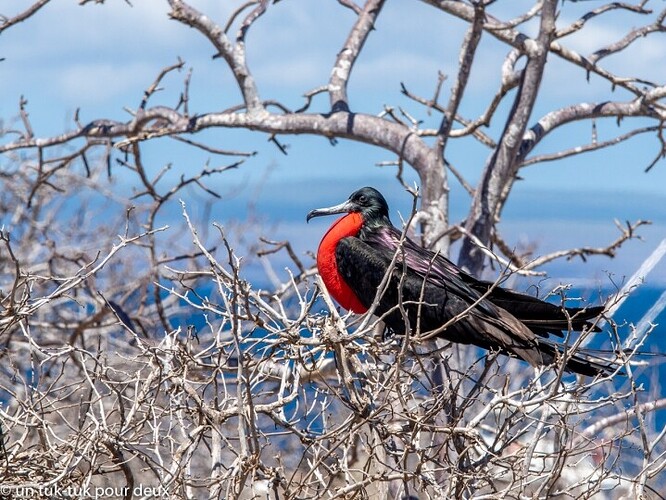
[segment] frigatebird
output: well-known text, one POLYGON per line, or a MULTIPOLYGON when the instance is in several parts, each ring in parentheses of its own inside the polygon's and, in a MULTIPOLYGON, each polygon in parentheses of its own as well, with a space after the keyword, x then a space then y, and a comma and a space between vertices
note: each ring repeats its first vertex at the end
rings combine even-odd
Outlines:
MULTIPOLYGON (((377 300, 374 311, 394 334, 404 335, 409 324, 411 334, 428 336, 428 332, 452 342, 475 345, 485 349, 520 358, 534 366, 550 365, 563 355, 564 347, 548 339, 551 334, 562 338, 565 331, 599 330, 594 321, 603 311, 603 307, 574 308, 561 306, 475 278, 442 255, 424 248, 403 235, 390 221, 388 205, 383 195, 373 187, 364 187, 352 193, 348 200, 336 206, 312 210, 307 215, 307 221, 315 217, 343 213, 347 214, 335 221, 323 237, 317 252, 317 267, 329 294, 344 308, 359 314, 367 312, 377 300), (377 293, 387 272, 391 272, 383 289, 377 293)), ((592 376, 610 371, 613 363, 592 360, 576 352, 568 355, 565 368, 569 371, 592 376)))

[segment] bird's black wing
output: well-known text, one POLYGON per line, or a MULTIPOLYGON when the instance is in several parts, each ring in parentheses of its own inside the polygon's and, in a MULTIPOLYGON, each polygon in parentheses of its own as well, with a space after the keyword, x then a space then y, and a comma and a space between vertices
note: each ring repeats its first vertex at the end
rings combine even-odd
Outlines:
MULTIPOLYGON (((402 250, 398 261, 404 259, 408 267, 431 282, 454 290, 458 293, 477 300, 484 295, 486 300, 480 301, 479 308, 492 316, 497 315, 497 307, 507 311, 527 326, 536 334, 546 338, 551 334, 563 338, 563 331, 581 331, 585 329, 593 331, 601 331, 592 320, 603 312, 604 307, 567 308, 544 301, 533 296, 499 287, 490 282, 479 280, 464 271, 444 256, 419 246, 409 239, 405 239, 402 244, 402 250)), ((384 226, 368 232, 364 235, 364 241, 375 249, 388 249, 393 256, 400 244, 400 232, 392 226, 384 226)))
MULTIPOLYGON (((460 286, 456 279, 433 283, 406 265, 398 263, 392 271, 385 291, 380 295, 375 312, 396 334, 404 334, 408 324, 412 335, 437 330, 453 318, 457 320, 438 332, 438 337, 458 343, 469 344, 519 357, 534 366, 551 364, 563 354, 563 347, 538 337, 525 324, 504 309, 495 305, 482 308, 486 299, 479 300, 478 294, 466 295, 466 286, 460 286), (493 314, 485 313, 488 308, 493 314)), ((384 248, 375 248, 355 237, 341 239, 336 248, 336 260, 340 274, 364 305, 370 309, 375 299, 379 288, 392 260, 394 253, 384 248)), ((592 359, 580 351, 569 356, 566 367, 569 371, 592 376, 613 371, 612 363, 599 358, 592 359)))
MULTIPOLYGON (((514 317, 502 310, 489 304, 476 293, 465 286, 459 287, 457 280, 433 283, 406 265, 398 263, 392 271, 386 290, 380 295, 375 312, 395 333, 404 334, 408 323, 411 333, 416 335, 437 330, 452 319, 458 318, 438 333, 438 337, 459 343, 473 344, 486 349, 499 351, 519 357, 533 365, 542 365, 550 362, 540 350, 534 334, 514 317)), ((375 248, 355 237, 341 239, 336 248, 336 260, 339 273, 365 306, 370 308, 393 257, 393 253, 385 248, 375 248)))
POLYGON ((482 299, 483 293, 474 287, 472 282, 465 279, 468 275, 445 257, 415 244, 412 240, 406 239, 401 243, 401 234, 394 226, 381 226, 365 232, 361 239, 375 251, 391 259, 398 252, 397 263, 405 263, 406 267, 422 278, 435 285, 444 288, 461 297, 472 302, 479 301, 477 307, 485 313, 493 317, 497 317, 498 311, 490 301, 482 299))
MULTIPOLYGON (((605 308, 600 306, 582 308, 574 307, 565 307, 544 301, 533 296, 499 287, 494 287, 488 297, 492 303, 508 311, 519 319, 535 333, 543 337, 547 337, 552 334, 562 338, 565 331, 581 331, 585 329, 597 332, 602 330, 593 321, 602 314, 605 308)), ((477 280, 470 276, 470 285, 480 293, 484 294, 492 287, 493 283, 477 280)))

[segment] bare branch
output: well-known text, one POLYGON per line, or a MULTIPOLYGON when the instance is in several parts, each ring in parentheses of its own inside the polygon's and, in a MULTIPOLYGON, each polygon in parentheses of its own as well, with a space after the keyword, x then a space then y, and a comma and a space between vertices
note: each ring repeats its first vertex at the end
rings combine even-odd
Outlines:
MULTIPOLYGON (((656 32, 666 32, 666 26, 663 24, 666 17, 666 9, 661 12, 653 24, 637 29, 635 29, 628 33, 625 37, 618 41, 594 52, 588 59, 595 66, 601 59, 617 53, 625 49, 635 41, 645 37, 651 33, 656 32)), ((639 10, 645 12, 642 8, 639 10)))
POLYGON ((257 252, 257 256, 264 256, 272 254, 277 252, 283 248, 286 250, 289 256, 294 263, 302 274, 306 273, 306 270, 301 261, 296 255, 289 241, 285 241, 279 242, 272 241, 265 238, 260 238, 261 241, 265 243, 273 246, 275 248, 268 250, 264 250, 257 252))
MULTIPOLYGON (((497 145, 489 136, 478 129, 480 126, 488 124, 488 119, 480 119, 472 122, 456 114, 455 121, 465 125, 465 129, 454 129, 449 132, 449 137, 463 137, 472 134, 478 140, 485 145, 492 148, 497 145)), ((402 93, 409 98, 439 112, 444 113, 445 109, 435 101, 431 100, 427 100, 414 94, 408 90, 404 84, 402 84, 402 93)), ((418 133, 423 136, 435 136, 440 132, 437 130, 419 130, 418 133)))
POLYGON ((239 41, 234 47, 223 30, 208 17, 181 0, 168 0, 171 7, 171 17, 198 30, 216 47, 219 56, 223 57, 231 69, 238 84, 248 111, 252 113, 260 113, 263 109, 256 85, 245 61, 245 51, 243 43, 239 41))
POLYGON ((294 113, 300 113, 304 112, 308 110, 311 104, 314 97, 319 94, 323 93, 328 92, 328 86, 320 86, 310 91, 305 93, 303 97, 304 97, 306 101, 302 107, 294 111, 294 113))
POLYGON ((585 145, 572 148, 554 153, 540 155, 525 159, 519 167, 525 167, 539 163, 559 160, 565 158, 588 152, 594 151, 616 145, 638 135, 663 131, 663 127, 652 127, 644 127, 632 130, 626 133, 609 140, 603 141, 598 141, 594 140, 590 143, 585 145))
POLYGON ((139 110, 133 120, 125 123, 103 120, 92 121, 82 128, 58 136, 40 139, 36 138, 0 145, 0 153, 21 149, 44 148, 61 145, 80 137, 95 138, 113 138, 125 136, 129 139, 116 145, 121 148, 129 143, 147 140, 152 138, 192 133, 213 127, 248 128, 262 131, 272 134, 292 134, 311 133, 327 137, 342 137, 385 147, 402 157, 418 170, 424 169, 430 164, 432 152, 412 131, 402 126, 374 116, 359 113, 354 115, 354 126, 350 129, 347 113, 338 113, 328 116, 317 114, 295 114, 286 116, 267 114, 225 112, 198 115, 190 118, 182 115, 170 108, 154 107, 143 111, 139 110))
POLYGON ((24 11, 18 14, 13 17, 0 16, 0 33, 14 25, 24 21, 29 18, 47 4, 51 0, 38 0, 30 6, 24 11))
POLYGON ((641 237, 634 234, 638 228, 642 226, 651 224, 651 221, 639 220, 634 223, 626 222, 624 226, 617 220, 614 222, 622 234, 614 241, 605 247, 583 247, 572 249, 559 251, 547 254, 533 260, 524 267, 527 269, 534 269, 542 266, 547 263, 560 258, 565 258, 569 260, 579 256, 584 262, 589 256, 596 255, 604 255, 611 258, 615 257, 618 249, 627 241, 641 237))
POLYGON ((240 15, 243 11, 252 6, 260 3, 260 0, 250 0, 237 8, 229 17, 225 25, 223 30, 225 34, 229 34, 228 33, 231 27, 235 21, 240 15))
POLYGON ((648 14, 652 12, 644 8, 643 4, 635 5, 618 2, 614 2, 600 6, 594 9, 582 16, 576 21, 567 27, 557 31, 556 38, 562 38, 579 31, 584 28, 587 22, 609 11, 623 10, 640 14, 648 14))
POLYGON ((145 110, 148 101, 153 94, 159 89, 159 85, 163 78, 169 73, 175 70, 180 71, 184 66, 184 62, 179 58, 177 63, 166 67, 162 69, 158 75, 155 80, 148 89, 144 92, 144 96, 139 106, 139 109, 145 110))
POLYGON ((268 0, 259 0, 256 4, 256 6, 246 17, 239 28, 237 35, 236 40, 238 44, 244 43, 246 35, 249 29, 254 22, 265 13, 268 5, 268 0))
POLYGON ((233 156, 250 157, 255 155, 258 153, 255 151, 248 152, 240 151, 235 151, 217 148, 202 143, 191 139, 176 135, 172 135, 170 138, 177 141, 193 146, 207 152, 218 155, 227 156, 233 156))
MULTIPOLYGON (((507 195, 513 182, 517 168, 516 159, 519 152, 520 141, 526 128, 540 85, 548 49, 555 33, 555 14, 557 2, 553 0, 545 0, 541 12, 541 23, 538 37, 535 43, 534 53, 530 55, 524 71, 520 87, 497 149, 493 153, 485 167, 466 224, 466 229, 480 239, 485 245, 489 240, 494 218, 507 195)), ((467 237, 463 243, 461 265, 477 273, 483 262, 483 256, 467 237)))
POLYGON ((472 64, 483 31, 482 29, 485 17, 485 11, 482 4, 478 3, 475 6, 475 13, 473 21, 463 41, 459 58, 459 72, 451 91, 450 99, 439 128, 437 149, 443 160, 448 139, 453 125, 453 121, 459 107, 470 76, 472 64))
POLYGON ((352 0, 338 0, 339 3, 344 6, 354 11, 357 15, 362 15, 360 14, 364 11, 352 0))
POLYGON ((339 52, 330 77, 328 88, 330 96, 331 108, 333 112, 349 110, 349 102, 347 94, 347 85, 354 65, 367 39, 384 4, 384 0, 366 0, 363 10, 358 16, 357 20, 350 32, 344 46, 339 52))
MULTIPOLYGON (((619 77, 590 62, 587 58, 565 47, 555 40, 550 41, 549 50, 563 59, 607 80, 615 87, 621 87, 640 97, 643 93, 642 89, 632 84, 638 79, 627 77, 619 77)), ((534 40, 524 34, 512 29, 508 29, 503 23, 492 16, 487 14, 484 29, 499 40, 517 49, 529 57, 534 57, 538 50, 534 40)), ((463 3, 451 0, 423 0, 423 1, 459 18, 472 22, 474 15, 474 8, 463 3)))
POLYGON ((21 119, 23 123, 25 131, 24 140, 30 140, 34 137, 34 133, 29 119, 29 116, 25 108, 28 102, 21 95, 19 103, 19 108, 21 119))

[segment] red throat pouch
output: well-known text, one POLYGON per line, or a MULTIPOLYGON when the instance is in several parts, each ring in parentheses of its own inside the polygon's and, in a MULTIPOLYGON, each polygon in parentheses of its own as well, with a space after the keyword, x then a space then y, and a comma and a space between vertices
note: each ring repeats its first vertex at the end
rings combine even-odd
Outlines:
POLYGON ((362 227, 363 221, 361 214, 357 213, 350 213, 335 221, 324 236, 319 246, 317 256, 317 264, 319 272, 329 293, 341 306, 358 314, 364 313, 368 310, 360 301, 353 291, 344 281, 338 272, 335 251, 338 242, 343 238, 351 236, 356 236, 362 227))

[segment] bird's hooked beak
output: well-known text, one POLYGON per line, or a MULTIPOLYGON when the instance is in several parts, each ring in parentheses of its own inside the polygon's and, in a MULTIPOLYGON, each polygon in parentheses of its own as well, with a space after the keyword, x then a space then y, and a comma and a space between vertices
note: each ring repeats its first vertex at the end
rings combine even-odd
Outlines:
POLYGON ((337 214, 344 213, 350 213, 358 210, 358 208, 351 200, 347 200, 340 204, 331 207, 315 209, 309 212, 306 217, 306 222, 309 222, 310 219, 321 216, 337 214))

